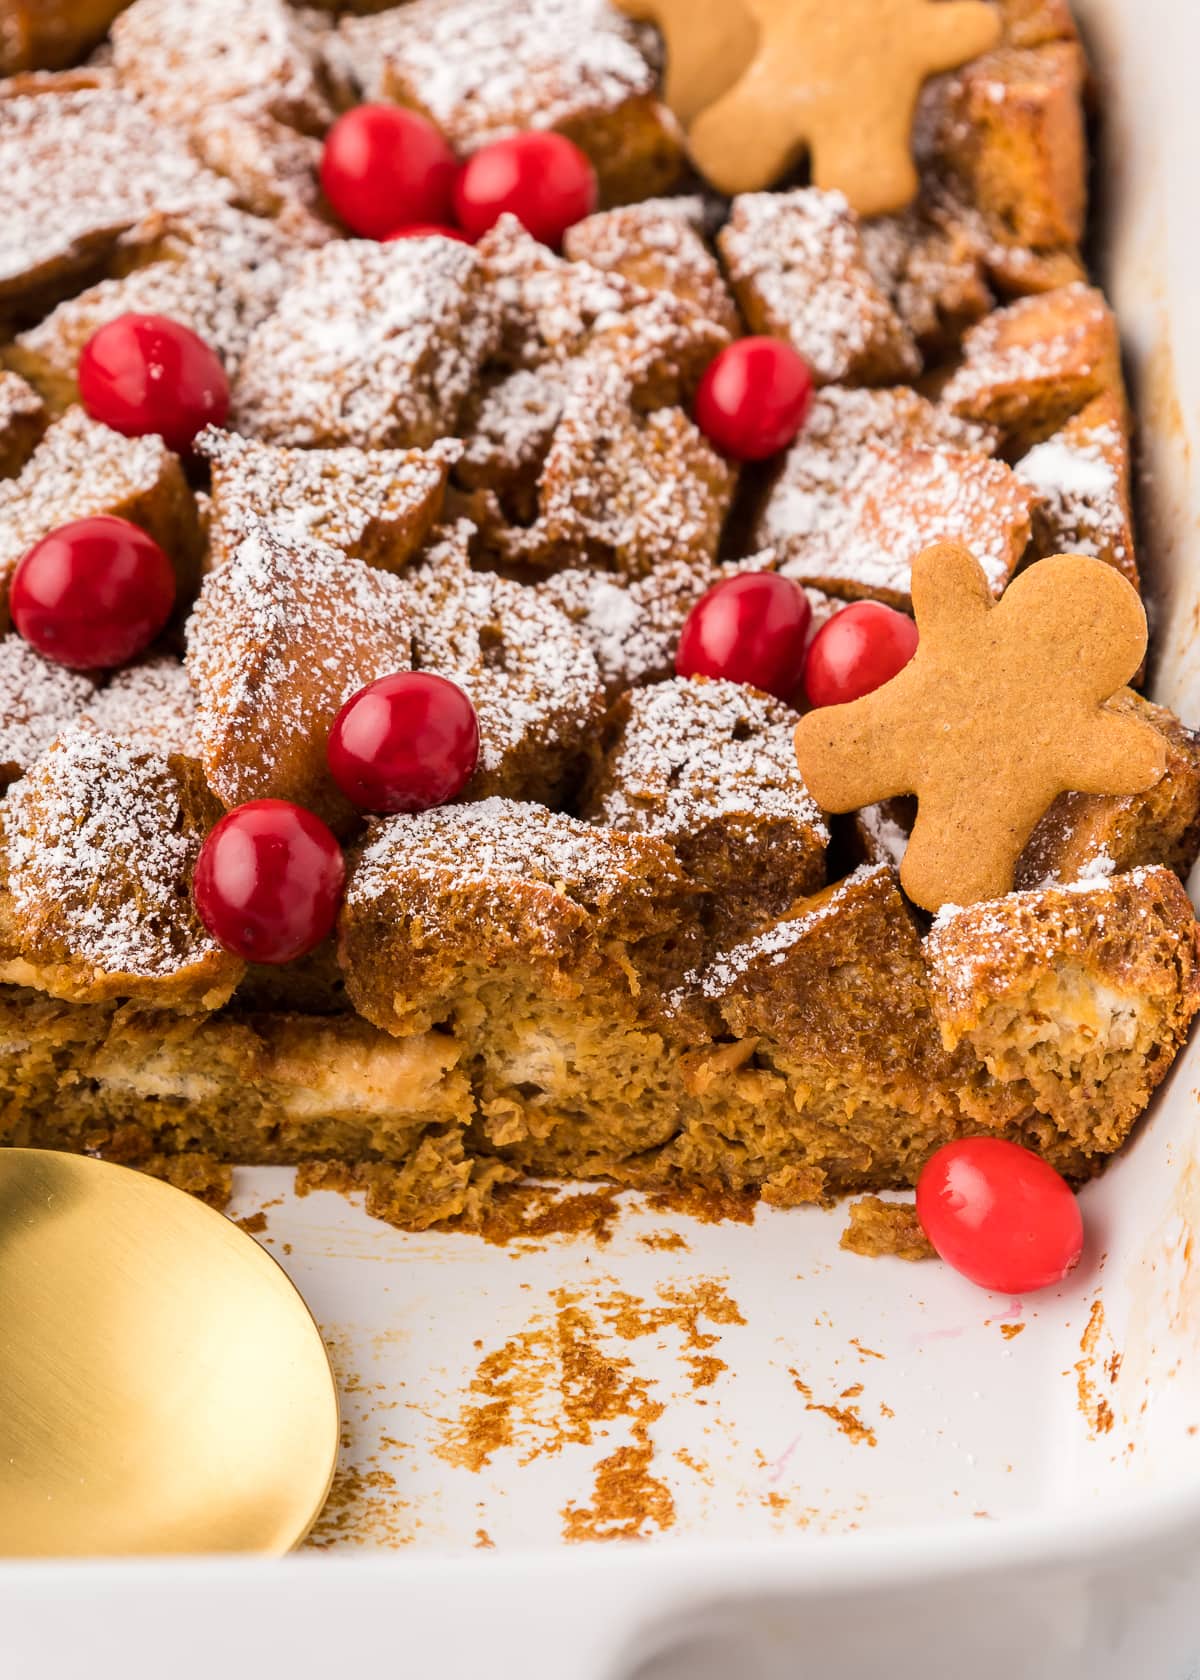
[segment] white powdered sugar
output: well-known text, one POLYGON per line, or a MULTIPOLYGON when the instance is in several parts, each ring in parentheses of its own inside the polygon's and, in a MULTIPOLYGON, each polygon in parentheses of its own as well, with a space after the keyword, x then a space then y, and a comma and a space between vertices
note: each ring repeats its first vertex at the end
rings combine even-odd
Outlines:
POLYGON ((654 93, 656 74, 639 47, 639 31, 606 0, 412 0, 408 4, 367 18, 343 20, 340 29, 341 59, 368 100, 393 98, 419 106, 444 132, 458 150, 468 152, 503 135, 529 128, 554 128, 575 116, 615 110, 630 98, 654 93))
POLYGON ((83 716, 97 727, 143 751, 187 755, 196 753, 196 704, 186 669, 178 659, 168 656, 152 656, 116 672, 105 687, 88 703, 83 716))
POLYGON ((1073 426, 1036 446, 1015 465, 1018 478, 1032 488, 1041 500, 1041 517, 1060 552, 1082 553, 1105 558, 1126 572, 1134 567, 1122 466, 1126 452, 1126 442, 1117 424, 1112 422, 1087 430, 1073 426))
POLYGON ((0 638, 0 771, 9 779, 28 769, 64 728, 76 719, 97 692, 94 678, 43 658, 20 636, 12 632, 0 638))
POLYGON ((857 814, 857 821, 867 839, 873 861, 887 862, 898 868, 903 861, 909 843, 910 835, 882 804, 873 804, 861 808, 857 814))

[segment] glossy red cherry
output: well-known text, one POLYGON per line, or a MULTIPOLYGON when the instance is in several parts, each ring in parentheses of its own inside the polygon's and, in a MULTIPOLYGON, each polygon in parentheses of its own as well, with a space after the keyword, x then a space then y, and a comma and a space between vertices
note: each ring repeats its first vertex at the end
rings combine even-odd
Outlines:
POLYGON ((389 243, 411 238, 440 237, 467 244, 471 243, 466 234, 459 230, 448 225, 426 224, 411 224, 397 229, 387 235, 384 241, 389 243))
POLYGON ((413 813, 446 803, 462 791, 477 766, 479 750, 478 720, 471 700, 456 684, 432 673, 420 671, 389 675, 366 686, 343 704, 328 738, 328 762, 331 773, 344 794, 363 810, 380 813, 413 813))
POLYGON ((1028 1150, 1001 1138, 979 1137, 947 1143, 930 1158, 917 1181, 916 1206, 920 1224, 941 1258, 973 1282, 987 1289, 1019 1296, 1059 1283, 1078 1262, 1083 1246, 1083 1224, 1076 1196, 1053 1167, 1028 1150))
POLYGON ((506 211, 516 216, 532 236, 548 246, 558 247, 566 230, 595 210, 598 196, 596 174, 587 156, 568 138, 548 130, 520 134, 492 143, 475 152, 458 173, 454 191, 455 218, 472 239, 479 239, 506 211))
POLYGON ((65 525, 47 535, 24 555, 14 573, 10 593, 10 610, 15 629, 41 654, 62 665, 81 670, 111 668, 128 663, 146 648, 165 625, 175 602, 176 583, 171 563, 161 547, 141 528, 113 516, 97 516, 65 525))
POLYGON ((804 689, 811 706, 818 707, 849 702, 871 692, 893 678, 912 658, 919 644, 916 623, 906 615, 876 602, 857 602, 838 611, 818 630, 809 647, 804 669, 804 689))
POLYGON ((759 461, 782 451, 796 438, 808 414, 814 386, 809 366, 788 342, 768 337, 747 337, 730 344, 710 362, 698 386, 694 409, 697 426, 720 452, 738 461, 759 461))
POLYGON ((773 573, 744 573, 716 584, 694 605, 683 626, 676 656, 676 672, 681 676, 703 675, 749 684, 789 702, 798 690, 812 610, 803 590, 792 580, 773 573))
POLYGON ((455 155, 438 128, 416 112, 396 105, 367 104, 354 108, 337 119, 325 138, 320 167, 321 186, 331 206, 347 227, 360 236, 381 240, 399 228, 419 223, 444 224, 450 221, 451 197, 457 166, 455 155))
POLYGON ((171 450, 181 454, 188 452, 197 434, 207 425, 221 426, 229 415, 229 382, 220 358, 204 340, 183 324, 161 315, 129 313, 100 327, 85 344, 79 358, 77 377, 81 400, 89 415, 125 436, 160 435, 171 450))
POLYGON ((206 928, 222 946, 249 961, 278 965, 295 959, 316 947, 333 929, 344 885, 344 858, 337 839, 321 820, 303 807, 278 799, 260 799, 236 807, 219 820, 203 844, 194 872, 193 893, 197 911, 206 928))

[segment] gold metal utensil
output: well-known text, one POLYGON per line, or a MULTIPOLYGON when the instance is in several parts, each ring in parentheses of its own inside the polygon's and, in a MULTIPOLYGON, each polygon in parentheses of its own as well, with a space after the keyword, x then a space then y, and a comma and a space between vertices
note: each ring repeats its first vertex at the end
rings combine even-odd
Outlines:
POLYGON ((50 1151, 0 1148, 0 1556, 130 1555, 218 1552, 283 1553, 304 1536, 326 1499, 337 1454, 339 1427, 336 1389, 321 1337, 302 1299, 272 1258, 233 1223, 180 1191, 124 1167, 50 1151))

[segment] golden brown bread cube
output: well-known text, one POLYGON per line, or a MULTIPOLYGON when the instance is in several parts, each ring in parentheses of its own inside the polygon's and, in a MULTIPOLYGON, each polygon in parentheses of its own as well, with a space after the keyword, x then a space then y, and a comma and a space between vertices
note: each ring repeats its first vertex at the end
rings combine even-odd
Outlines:
POLYGON ((1130 454, 1123 403, 1116 394, 1108 392, 1092 400, 1060 430, 1028 452, 1015 466, 1016 475, 1039 495, 1039 503, 1034 513, 1034 543, 1040 555, 1081 553, 1093 555, 1116 568, 1137 588, 1141 588, 1134 541, 1130 478, 1130 454))
POLYGON ((0 368, 0 479, 17 474, 25 464, 44 432, 47 421, 46 407, 37 391, 16 373, 0 368))
POLYGON ((480 764, 461 797, 470 800, 496 795, 555 804, 577 768, 588 739, 600 722, 603 698, 598 668, 588 642, 551 603, 532 589, 487 572, 473 572, 466 557, 471 528, 460 524, 430 549, 422 564, 406 576, 408 607, 412 617, 414 665, 455 681, 474 702, 480 730, 480 764))
POLYGON ((595 268, 618 273, 649 291, 668 291, 694 306, 733 336, 740 331, 739 315, 716 260, 703 235, 704 202, 696 198, 655 199, 591 215, 569 229, 564 238, 564 253, 571 261, 586 261, 595 268))
POLYGON ((175 569, 180 596, 187 599, 198 578, 201 541, 195 504, 179 463, 158 437, 127 438, 90 419, 81 408, 73 408, 51 426, 17 478, 0 481, 0 619, 7 623, 7 592, 14 570, 27 550, 51 531, 74 520, 104 514, 122 517, 143 528, 164 548, 175 569))
POLYGON ((233 428, 269 443, 297 447, 424 448, 453 430, 463 405, 496 341, 496 306, 473 248, 436 236, 383 244, 360 240, 337 241, 308 253, 270 316, 249 339, 233 389, 233 428))
POLYGON ((867 864, 887 864, 898 870, 903 860, 916 816, 916 799, 903 795, 860 808, 853 816, 853 835, 856 852, 867 864))
POLYGON ((657 76, 639 44, 645 37, 606 0, 525 0, 519 7, 502 0, 415 0, 375 17, 344 20, 334 61, 360 99, 393 101, 413 107, 436 123, 459 154, 468 154, 488 142, 530 128, 555 128, 580 146, 596 167, 603 204, 650 197, 670 186, 683 168, 682 137, 674 120, 656 98, 657 76))
POLYGON ((82 714, 85 721, 142 751, 198 757, 195 698, 183 663, 172 655, 150 655, 113 673, 102 689, 90 699, 82 714))
POLYGON ((695 897, 669 846, 652 838, 603 830, 536 805, 491 798, 378 823, 350 864, 345 902, 339 921, 339 951, 350 997, 359 1013, 388 1032, 403 1035, 444 1023, 469 1041, 486 1039, 485 1053, 509 1061, 527 1054, 531 1083, 538 1055, 550 1062, 571 1055, 567 1043, 555 1044, 563 1006, 576 1006, 583 1017, 607 1011, 614 1031, 651 1008, 689 950, 695 897))
POLYGON ((1056 41, 1032 47, 1002 46, 929 85, 916 127, 918 158, 922 164, 954 182, 994 227, 1003 228, 1013 243, 1039 248, 1073 247, 1081 240, 1085 221, 1087 152, 1082 103, 1086 65, 1079 45, 1072 41, 1056 41))
POLYGON ((818 383, 885 384, 916 375, 922 362, 912 336, 873 271, 864 248, 858 219, 842 194, 811 187, 788 192, 743 194, 734 199, 730 217, 717 238, 720 252, 739 307, 752 332, 784 338, 806 359, 818 383))
POLYGON ((1200 849, 1200 739, 1169 710, 1127 690, 1107 704, 1115 711, 1145 719, 1158 729, 1167 744, 1166 770, 1160 781, 1144 793, 1129 796, 1061 794, 1036 828, 1018 862, 1015 881, 1018 889, 1070 884, 1082 878, 1119 874, 1144 865, 1164 865, 1185 879, 1200 849))
POLYGON ((1079 283, 1021 299, 985 318, 967 333, 963 345, 964 358, 941 393, 940 402, 959 416, 999 427, 1014 448, 1025 449, 1049 437, 1096 397, 1109 394, 1125 412, 1117 324, 1100 291, 1079 283))
POLYGON ((196 451, 212 464, 212 509, 210 529, 210 566, 222 566, 257 522, 279 533, 288 529, 383 570, 400 572, 424 544, 441 514, 449 470, 462 451, 452 440, 441 441, 428 450, 288 449, 210 428, 196 440, 196 451))
POLYGON ((191 900, 191 877, 204 837, 221 812, 192 760, 139 751, 89 726, 69 727, 7 794, 0 809, 0 979, 81 1003, 126 998, 144 1005, 186 1010, 217 1008, 229 999, 244 965, 217 945, 200 922, 191 900))
POLYGON ((932 216, 923 205, 915 205, 896 214, 875 217, 861 224, 862 249, 868 266, 925 357, 943 358, 957 347, 967 327, 986 314, 994 302, 986 279, 980 245, 962 222, 932 216))
POLYGON ((38 68, 56 69, 70 65, 82 57, 102 38, 115 16, 128 4, 128 0, 0 0, 0 77, 38 68))
MULTIPOLYGON (((947 1051, 968 1046, 1003 1096, 1052 1122, 1071 1142, 1087 1153, 1118 1149, 1170 1064, 1200 1003, 1197 921, 1179 879, 1166 868, 1148 867, 1078 887, 1016 893, 939 916, 926 945, 934 1010, 947 1051)), ((994 1110, 994 1096, 978 1093, 968 1081, 959 1093, 964 1109, 986 1123, 994 1110)))
POLYGON ((153 212, 171 214, 221 202, 229 195, 226 185, 199 165, 181 136, 165 129, 127 93, 91 78, 25 78, 0 97, 0 179, 4 180, 5 214, 0 223, 0 305, 44 312, 71 278, 95 272, 122 234, 153 212))
POLYGON ((225 564, 206 576, 187 628, 187 668, 197 699, 196 731, 201 759, 211 788, 228 807, 259 797, 280 797, 307 806, 332 824, 345 825, 353 811, 330 777, 325 752, 330 728, 342 703, 371 680, 411 667, 411 631, 403 582, 325 546, 261 527, 246 538, 225 564))
POLYGON ((706 891, 702 913, 710 941, 717 948, 737 943, 824 884, 828 829, 797 773, 793 743, 795 713, 785 704, 750 688, 722 681, 678 678, 624 694, 612 709, 596 746, 580 813, 595 823, 628 832, 649 834, 670 842, 688 874, 706 891))
POLYGON ((11 631, 0 638, 0 786, 6 786, 30 768, 62 731, 75 721, 98 692, 95 678, 45 659, 19 635, 11 631))
POLYGON ((890 1202, 876 1196, 865 1196, 850 1204, 848 1211, 848 1223, 839 1240, 842 1249, 867 1257, 891 1256, 907 1261, 917 1261, 936 1257, 936 1252, 926 1236, 911 1202, 890 1202))

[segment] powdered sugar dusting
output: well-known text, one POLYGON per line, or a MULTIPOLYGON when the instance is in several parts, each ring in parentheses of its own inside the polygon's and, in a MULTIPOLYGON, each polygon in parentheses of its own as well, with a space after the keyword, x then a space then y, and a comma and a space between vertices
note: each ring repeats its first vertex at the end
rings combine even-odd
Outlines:
POLYGON ((195 701, 186 669, 178 659, 168 656, 152 656, 115 673, 105 688, 94 696, 83 715, 98 728, 142 750, 168 754, 194 754, 197 750, 195 701))
POLYGON ((85 673, 75 672, 43 658, 19 635, 11 633, 0 638, 0 767, 8 779, 29 768, 62 730, 75 719, 96 693, 96 682, 85 673))

